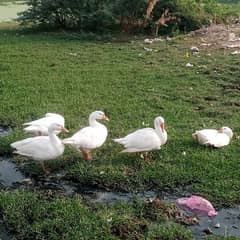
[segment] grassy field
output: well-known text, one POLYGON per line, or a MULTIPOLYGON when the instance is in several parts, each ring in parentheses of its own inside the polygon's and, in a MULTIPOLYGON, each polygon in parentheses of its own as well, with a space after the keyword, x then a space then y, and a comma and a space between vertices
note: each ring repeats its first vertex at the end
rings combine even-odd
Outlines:
MULTIPOLYGON (((12 126, 14 132, 0 140, 0 154, 11 154, 10 143, 26 137, 22 130, 22 123, 42 116, 47 112, 56 112, 65 115, 66 125, 70 130, 69 134, 59 135, 63 138, 69 136, 80 128, 88 124, 88 115, 95 110, 104 110, 111 121, 106 124, 109 130, 109 137, 103 147, 93 152, 95 161, 89 162, 83 160, 80 154, 67 147, 63 157, 55 161, 50 161, 46 164, 54 171, 64 168, 68 173, 68 177, 85 186, 100 186, 108 189, 132 191, 151 189, 158 191, 169 189, 186 188, 192 193, 199 194, 211 200, 215 207, 232 206, 240 203, 239 146, 239 100, 240 78, 239 56, 233 56, 223 49, 211 50, 200 49, 200 55, 189 55, 191 46, 196 44, 198 39, 182 37, 168 41, 158 42, 149 46, 144 44, 142 39, 119 37, 113 40, 107 38, 89 41, 84 40, 84 36, 70 33, 33 33, 13 28, 9 30, 1 24, 0 39, 0 83, 1 101, 0 124, 12 126), (145 162, 142 158, 119 154, 121 148, 110 139, 122 136, 136 129, 153 125, 153 119, 159 115, 164 116, 168 129, 169 141, 160 151, 154 152, 152 162, 145 162), (196 129, 207 128, 218 128, 224 125, 231 127, 235 133, 230 145, 222 149, 205 148, 194 143, 191 135, 196 129), (191 68, 184 67, 189 62, 195 66, 191 68), (144 47, 153 48, 152 52, 145 51, 144 47)), ((39 233, 39 239, 59 239, 57 233, 63 224, 68 220, 75 236, 68 235, 65 239, 119 239, 119 235, 113 234, 114 224, 106 221, 105 214, 107 210, 92 208, 75 199, 54 198, 49 201, 34 193, 22 193, 16 194, 2 193, 0 206, 4 211, 9 227, 22 236, 39 233), (78 222, 84 222, 83 229, 91 229, 95 234, 96 238, 90 235, 80 236, 78 222), (37 199, 42 201, 39 207, 37 199), (80 217, 75 212, 83 213, 80 217), (23 230, 23 223, 27 230, 23 230), (28 211, 23 214, 27 207, 28 211), (101 228, 105 229, 103 234, 101 228)), ((160 233, 169 237, 164 239, 174 239, 182 231, 183 237, 177 239, 191 239, 191 234, 175 223, 167 226, 153 224, 153 222, 161 223, 160 219, 149 220, 139 217, 140 211, 136 213, 133 209, 142 209, 142 206, 114 206, 110 211, 115 222, 120 221, 114 218, 125 213, 123 209, 129 208, 130 219, 134 219, 131 230, 145 224, 148 228, 138 239, 155 239, 160 233)), ((42 174, 39 165, 33 164, 26 171, 30 174, 35 173, 42 174)), ((130 236, 121 239, 137 239, 130 236)))

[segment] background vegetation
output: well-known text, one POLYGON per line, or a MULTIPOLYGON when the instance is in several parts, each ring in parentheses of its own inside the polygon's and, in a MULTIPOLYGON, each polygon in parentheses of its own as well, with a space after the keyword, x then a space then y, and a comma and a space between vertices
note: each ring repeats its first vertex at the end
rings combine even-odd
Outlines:
POLYGON ((158 26, 157 22, 167 8, 169 10, 165 17, 167 26, 161 25, 160 31, 167 33, 177 31, 188 31, 198 28, 203 25, 208 24, 213 21, 217 22, 225 20, 229 13, 228 7, 221 5, 215 0, 173 0, 162 1, 146 0, 133 0, 131 1, 121 0, 49 0, 28 0, 27 2, 30 7, 27 11, 23 13, 19 19, 20 23, 32 23, 46 27, 71 29, 75 29, 85 31, 105 32, 116 29, 123 31, 134 32, 155 32, 158 26), (148 17, 146 17, 149 3, 155 2, 153 9, 148 17))

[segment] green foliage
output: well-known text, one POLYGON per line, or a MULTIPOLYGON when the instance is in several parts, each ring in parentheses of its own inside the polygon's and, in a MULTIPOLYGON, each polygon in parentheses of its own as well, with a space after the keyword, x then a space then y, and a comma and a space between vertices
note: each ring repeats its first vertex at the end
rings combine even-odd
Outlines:
POLYGON ((45 26, 57 28, 62 28, 86 30, 92 31, 101 30, 112 25, 114 21, 114 19, 110 12, 111 1, 97 0, 90 0, 92 1, 82 0, 30 0, 26 3, 31 7, 20 16, 19 21, 23 23, 31 22, 45 26))
POLYGON ((174 16, 175 18, 167 23, 168 27, 161 26, 161 32, 172 32, 178 29, 186 31, 193 30, 211 22, 211 20, 216 18, 221 20, 225 19, 228 12, 227 8, 217 3, 216 0, 205 1, 193 0, 175 0, 159 1, 154 8, 152 14, 151 18, 147 23, 144 19, 149 0, 135 0, 131 1, 123 0, 93 0, 89 1, 85 0, 28 0, 28 5, 31 7, 20 15, 19 21, 23 23, 35 23, 33 24, 57 28, 61 28, 76 29, 86 31, 105 32, 111 30, 121 27, 124 31, 123 21, 130 29, 136 25, 140 31, 145 30, 145 31, 155 27, 155 21, 159 19, 165 9, 169 9, 169 16, 174 16))

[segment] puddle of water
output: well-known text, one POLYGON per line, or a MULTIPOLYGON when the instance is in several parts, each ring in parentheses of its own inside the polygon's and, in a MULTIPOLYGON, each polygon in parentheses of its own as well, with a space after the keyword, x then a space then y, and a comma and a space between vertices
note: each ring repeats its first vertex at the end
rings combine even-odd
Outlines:
POLYGON ((26 177, 20 171, 17 167, 17 165, 8 159, 0 157, 0 182, 3 186, 10 187, 14 185, 14 183, 21 182, 26 177))
POLYGON ((7 232, 6 228, 2 225, 0 223, 0 240, 11 240, 11 238, 7 232))
POLYGON ((218 211, 218 215, 212 219, 211 219, 207 217, 201 217, 199 223, 199 224, 189 227, 195 237, 196 240, 199 240, 204 238, 205 234, 203 231, 208 228, 212 229, 213 234, 219 236, 230 236, 239 237, 240 235, 240 206, 236 208, 222 209, 218 211), (216 224, 219 224, 220 228, 215 228, 216 224))
POLYGON ((89 201, 93 203, 98 203, 113 204, 117 202, 126 202, 133 201, 139 199, 143 200, 154 199, 158 196, 157 195, 156 193, 152 191, 148 191, 136 194, 132 193, 116 192, 108 192, 96 190, 90 189, 92 190, 86 190, 81 193, 82 196, 89 201))
POLYGON ((4 126, 0 126, 0 137, 2 137, 6 136, 10 133, 12 129, 10 127, 4 126))
POLYGON ((19 2, 11 3, 4 3, 4 5, 0 5, 0 22, 14 21, 18 16, 17 14, 20 12, 24 11, 29 7, 23 2, 25 1, 17 1, 19 2))

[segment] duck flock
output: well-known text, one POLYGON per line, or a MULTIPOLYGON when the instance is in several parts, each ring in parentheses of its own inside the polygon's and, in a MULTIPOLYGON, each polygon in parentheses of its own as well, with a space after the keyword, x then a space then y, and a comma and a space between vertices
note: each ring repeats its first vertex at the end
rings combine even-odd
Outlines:
MULTIPOLYGON (((64 117, 59 114, 53 113, 48 113, 42 118, 22 124, 25 126, 24 131, 35 136, 11 143, 11 147, 15 149, 14 153, 19 154, 40 162, 44 172, 48 173, 44 165, 44 161, 54 159, 60 156, 64 153, 65 144, 68 144, 72 146, 78 151, 82 153, 85 159, 90 160, 92 159, 90 151, 97 148, 101 147, 107 139, 108 131, 106 126, 99 122, 99 120, 109 120, 103 111, 94 111, 89 116, 89 126, 82 128, 70 137, 62 140, 57 136, 61 131, 68 132, 68 131, 65 127, 65 122, 64 117)), ((154 128, 145 128, 139 129, 125 136, 125 137, 113 139, 114 142, 121 144, 124 148, 121 152, 134 153, 143 153, 144 158, 146 161, 149 157, 148 152, 155 150, 159 150, 167 141, 167 132, 165 126, 165 122, 163 117, 159 116, 154 119, 154 128)), ((210 146, 218 148, 228 145, 233 135, 232 130, 228 127, 222 127, 218 130, 212 129, 205 129, 197 131, 192 134, 194 139, 201 145, 210 146)))

